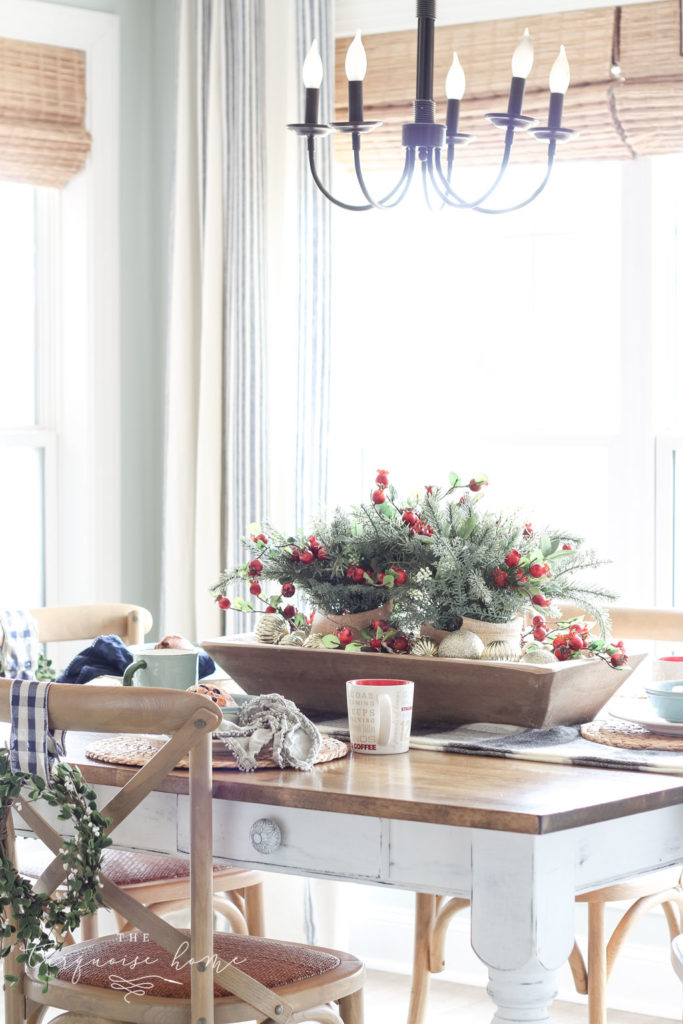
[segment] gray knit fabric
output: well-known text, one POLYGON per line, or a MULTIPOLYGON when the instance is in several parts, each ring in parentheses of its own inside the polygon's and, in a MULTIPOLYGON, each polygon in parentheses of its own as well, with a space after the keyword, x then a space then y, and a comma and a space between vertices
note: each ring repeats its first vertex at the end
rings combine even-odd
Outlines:
POLYGON ((317 728, 297 707, 294 703, 278 694, 270 694, 257 697, 242 707, 234 723, 224 722, 222 726, 214 735, 236 759, 239 769, 245 771, 252 771, 258 766, 257 757, 271 757, 280 768, 290 767, 306 771, 310 770, 320 749, 321 735, 317 728))

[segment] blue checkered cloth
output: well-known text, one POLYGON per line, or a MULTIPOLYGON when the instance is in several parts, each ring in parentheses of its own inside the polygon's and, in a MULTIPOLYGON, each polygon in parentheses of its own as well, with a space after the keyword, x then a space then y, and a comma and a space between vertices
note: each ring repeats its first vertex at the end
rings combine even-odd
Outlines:
POLYGON ((15 679, 34 679, 40 651, 37 624, 29 612, 21 609, 6 609, 0 611, 0 675, 15 679))
POLYGON ((50 683, 31 680, 15 679, 12 683, 10 691, 11 721, 10 744, 10 760, 12 770, 24 772, 39 776, 49 785, 51 770, 54 761, 64 755, 64 732, 53 733, 49 730, 47 705, 50 683))

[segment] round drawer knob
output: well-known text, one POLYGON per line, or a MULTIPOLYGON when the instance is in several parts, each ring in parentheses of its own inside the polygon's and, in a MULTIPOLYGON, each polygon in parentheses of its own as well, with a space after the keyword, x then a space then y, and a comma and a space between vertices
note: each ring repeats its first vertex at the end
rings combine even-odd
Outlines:
POLYGON ((253 848, 258 852, 265 854, 269 854, 274 852, 280 847, 282 839, 281 831, 278 825, 273 821, 269 819, 259 819, 251 826, 250 833, 250 838, 253 848))

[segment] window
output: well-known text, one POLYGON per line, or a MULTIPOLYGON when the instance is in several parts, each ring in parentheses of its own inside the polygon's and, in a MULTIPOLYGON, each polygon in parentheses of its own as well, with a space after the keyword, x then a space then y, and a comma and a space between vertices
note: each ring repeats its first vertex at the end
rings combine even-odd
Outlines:
POLYGON ((85 72, 86 122, 71 132, 88 152, 90 134, 95 142, 84 169, 60 188, 38 188, 0 182, 0 215, 4 226, 0 243, 0 377, 3 393, 0 402, 0 467, 4 488, 0 520, 2 560, 0 601, 12 607, 120 599, 120 415, 118 311, 118 17, 51 3, 47 17, 45 5, 31 0, 5 0, 0 7, 0 40, 67 48, 70 54, 81 51, 85 72))
POLYGON ((2 182, 0 186, 0 219, 3 229, 0 239, 0 379, 4 383, 0 414, 0 476, 4 482, 4 499, 0 513, 0 530, 3 570, 1 575, 0 600, 6 605, 32 606, 43 603, 45 586, 44 553, 45 492, 46 469, 54 451, 54 433, 45 427, 47 414, 44 404, 47 363, 44 349, 45 339, 40 338, 39 299, 43 298, 46 284, 41 278, 41 263, 38 251, 47 205, 33 186, 2 182))
MULTIPOLYGON (((452 210, 428 215, 418 186, 410 209, 356 214, 334 213, 330 502, 345 503, 368 494, 377 467, 388 468, 400 492, 445 480, 449 471, 490 474, 487 507, 520 506, 533 518, 583 533, 590 544, 613 561, 602 577, 627 604, 683 605, 683 413, 680 346, 683 317, 683 154, 632 163, 560 164, 546 195, 522 212, 495 219, 452 210)), ((674 1015, 681 991, 670 971, 659 920, 643 919, 613 979, 610 1005, 674 1015), (648 962, 648 984, 644 987, 637 961, 648 962)), ((373 890, 370 914, 366 891, 344 895, 352 919, 357 899, 374 928, 349 935, 348 941, 372 967, 408 971, 413 899, 373 890)), ((485 985, 486 973, 469 949, 468 917, 459 914, 450 929, 448 959, 454 980, 485 985)), ((525 195, 539 168, 518 168, 508 188, 525 195)), ((464 176, 463 194, 474 193, 487 173, 482 168, 464 176)), ((559 977, 561 997, 575 998, 567 969, 559 977)), ((370 189, 389 191, 380 174, 371 174, 370 189)), ((335 190, 353 196, 352 182, 335 183, 335 190)), ((577 936, 586 933, 583 915, 577 912, 577 936)))
MULTIPOLYGON (((634 163, 560 163, 545 195, 521 212, 495 218, 448 210, 427 215, 419 186, 408 209, 357 214, 334 213, 332 432, 331 502, 366 494, 377 466, 388 467, 397 486, 405 492, 446 479, 448 471, 489 473, 488 507, 519 506, 531 519, 578 531, 612 563, 603 576, 625 603, 650 604, 655 598, 655 430, 671 432, 680 421, 676 326, 681 316, 681 233, 670 213, 681 206, 678 190, 683 157, 662 157, 634 163), (667 239, 665 272, 652 260, 667 239), (347 465, 344 450, 361 453, 347 465)), ((526 195, 541 169, 523 166, 511 170, 508 195, 526 195)), ((462 194, 474 193, 487 172, 480 168, 462 175, 462 194)), ((380 192, 386 183, 375 175, 370 186, 380 192)), ((671 585, 662 601, 672 602, 671 585)))
POLYGON ((653 307, 657 344, 654 377, 654 429, 656 433, 656 584, 657 602, 663 605, 683 606, 683 405, 681 401, 683 366, 681 348, 681 331, 683 324, 683 199, 680 193, 680 182, 683 169, 683 157, 677 155, 655 161, 653 191, 655 233, 653 240, 654 267, 653 307))

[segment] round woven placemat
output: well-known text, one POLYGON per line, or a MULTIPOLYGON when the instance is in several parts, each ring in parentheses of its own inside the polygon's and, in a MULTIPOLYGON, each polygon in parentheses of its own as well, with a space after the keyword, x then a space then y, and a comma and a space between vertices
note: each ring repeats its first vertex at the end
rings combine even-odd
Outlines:
MULTIPOLYGON (((90 759, 113 764, 140 767, 148 762, 166 742, 164 738, 156 736, 123 735, 96 741, 87 747, 85 753, 90 759)), ((348 754, 349 748, 348 744, 328 736, 323 736, 320 750, 314 764, 324 763, 344 757, 348 754)), ((225 748, 220 741, 213 739, 212 767, 216 769, 239 769, 236 760, 225 748)), ((270 757, 258 758, 258 769, 274 769, 279 767, 270 757)), ((183 769, 189 768, 189 758, 185 755, 175 767, 183 769)))
POLYGON ((683 751, 683 737, 668 736, 656 734, 637 724, 625 721, 615 722, 605 720, 588 723, 581 726, 580 731, 583 738, 606 745, 621 748, 678 751, 683 751))

